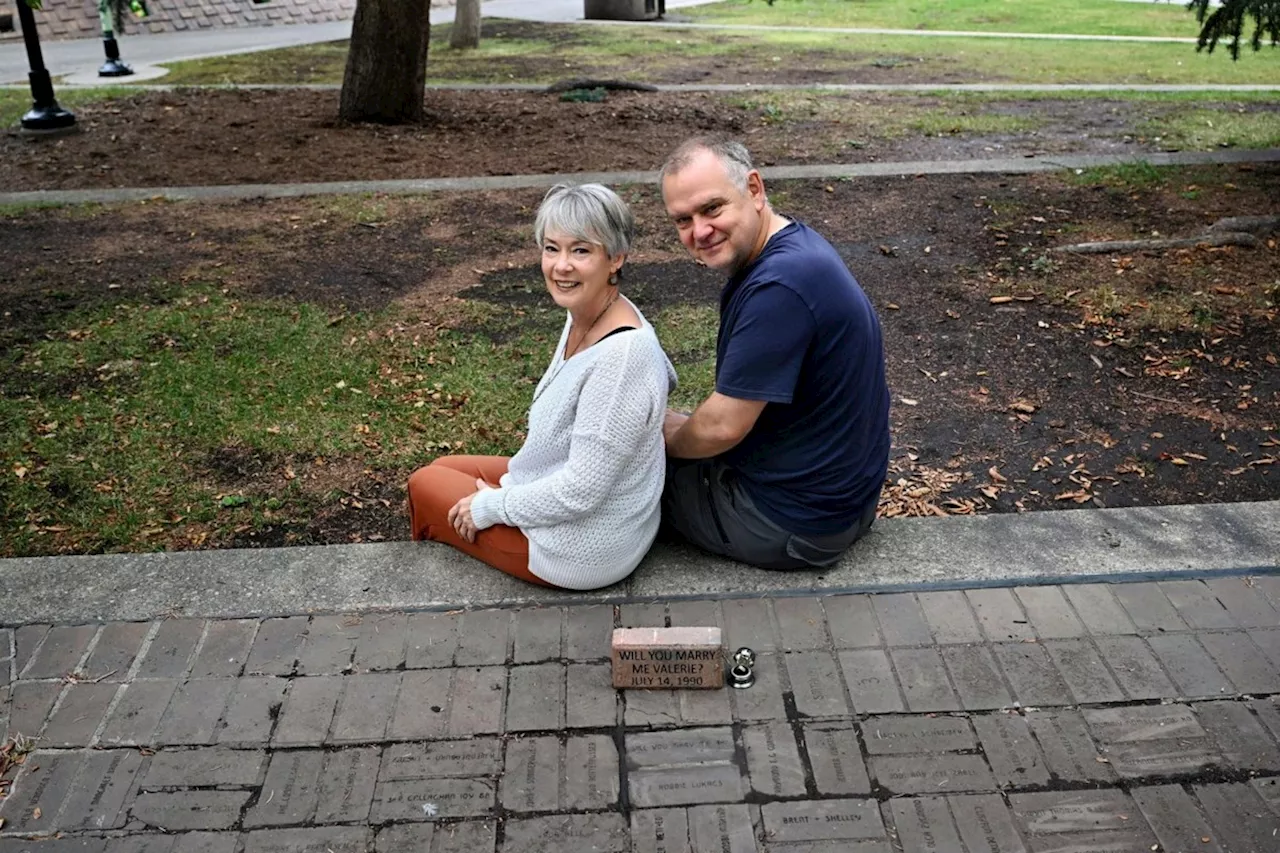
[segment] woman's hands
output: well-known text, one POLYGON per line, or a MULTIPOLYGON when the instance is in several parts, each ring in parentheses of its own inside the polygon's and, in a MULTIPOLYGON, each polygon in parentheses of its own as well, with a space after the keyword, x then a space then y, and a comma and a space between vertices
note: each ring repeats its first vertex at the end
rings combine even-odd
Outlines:
MULTIPOLYGON (((478 532, 472 516, 471 507, 475 494, 474 493, 459 500, 450 510, 448 514, 448 521, 461 538, 470 543, 474 543, 478 532)), ((476 479, 477 491, 492 488, 484 479, 476 479)))

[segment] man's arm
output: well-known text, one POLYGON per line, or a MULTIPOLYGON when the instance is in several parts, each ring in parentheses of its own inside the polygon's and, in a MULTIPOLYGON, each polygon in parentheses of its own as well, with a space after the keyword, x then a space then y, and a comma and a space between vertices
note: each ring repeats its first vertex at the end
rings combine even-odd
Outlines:
POLYGON ((723 453, 740 443, 752 429, 766 405, 765 401, 740 399, 714 392, 689 416, 668 410, 664 423, 664 435, 667 455, 675 458, 694 459, 708 458, 723 453))

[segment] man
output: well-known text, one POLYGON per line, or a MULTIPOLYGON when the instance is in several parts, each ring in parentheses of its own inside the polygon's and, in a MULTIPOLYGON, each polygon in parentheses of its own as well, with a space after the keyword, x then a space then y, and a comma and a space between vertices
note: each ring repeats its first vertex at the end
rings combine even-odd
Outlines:
POLYGON ((693 260, 730 276, 721 293, 715 391, 689 416, 669 410, 663 427, 669 463, 663 501, 664 523, 703 549, 764 568, 783 569, 829 566, 872 525, 887 466, 890 441, 888 421, 889 400, 880 327, 872 305, 833 247, 813 230, 772 211, 760 176, 743 145, 721 137, 697 137, 682 144, 667 160, 661 174, 664 204, 693 260))

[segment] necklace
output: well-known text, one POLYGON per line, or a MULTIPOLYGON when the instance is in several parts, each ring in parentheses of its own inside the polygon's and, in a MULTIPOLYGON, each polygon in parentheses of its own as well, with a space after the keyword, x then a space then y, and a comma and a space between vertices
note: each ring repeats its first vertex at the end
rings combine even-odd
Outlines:
POLYGON ((609 299, 604 308, 596 317, 583 333, 576 347, 572 348, 572 350, 566 349, 565 361, 574 356, 582 346, 590 333, 616 301, 619 294, 616 290, 610 299, 609 299))

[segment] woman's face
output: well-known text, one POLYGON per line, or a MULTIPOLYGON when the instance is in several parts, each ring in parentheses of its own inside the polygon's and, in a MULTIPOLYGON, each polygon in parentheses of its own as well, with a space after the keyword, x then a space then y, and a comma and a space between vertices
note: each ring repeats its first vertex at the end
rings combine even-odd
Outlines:
POLYGON ((541 267, 548 290, 556 304, 571 311, 583 311, 598 310, 609 298, 606 292, 610 289, 609 277, 621 267, 624 256, 619 255, 611 259, 602 245, 573 238, 561 232, 549 230, 543 235, 541 267))

